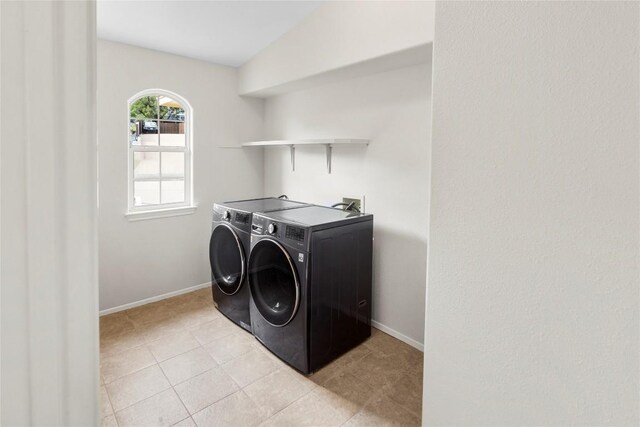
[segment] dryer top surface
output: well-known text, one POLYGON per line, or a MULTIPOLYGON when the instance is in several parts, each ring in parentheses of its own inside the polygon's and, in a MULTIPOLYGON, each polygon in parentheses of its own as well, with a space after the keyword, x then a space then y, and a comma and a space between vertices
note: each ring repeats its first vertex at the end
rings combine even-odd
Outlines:
POLYGON ((324 225, 341 222, 356 222, 364 220, 372 220, 374 216, 370 214, 347 211, 334 208, 319 206, 308 206, 295 209, 272 212, 265 216, 273 220, 284 222, 294 223, 309 227, 324 225))
POLYGON ((303 207, 309 205, 305 203, 271 197, 269 198, 263 198, 246 200, 232 201, 221 203, 219 205, 229 208, 252 213, 257 212, 266 212, 303 207))

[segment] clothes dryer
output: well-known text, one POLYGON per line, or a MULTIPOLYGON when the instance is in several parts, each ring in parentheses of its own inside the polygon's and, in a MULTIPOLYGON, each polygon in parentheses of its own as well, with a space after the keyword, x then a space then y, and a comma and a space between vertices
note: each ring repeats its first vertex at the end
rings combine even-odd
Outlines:
POLYGON ((313 372, 370 337, 373 237, 373 215, 319 206, 310 206, 296 209, 253 214, 251 248, 248 264, 248 277, 251 293, 250 312, 254 336, 274 354, 303 373, 313 372))

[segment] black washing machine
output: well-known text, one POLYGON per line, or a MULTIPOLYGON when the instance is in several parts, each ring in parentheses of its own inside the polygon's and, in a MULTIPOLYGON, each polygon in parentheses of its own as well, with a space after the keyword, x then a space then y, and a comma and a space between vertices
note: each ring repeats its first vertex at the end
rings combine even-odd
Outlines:
POLYGON ((254 336, 272 352, 293 367, 304 373, 315 371, 365 340, 370 336, 372 272, 373 215, 317 206, 253 215, 251 249, 248 265, 248 275, 251 292, 250 309, 254 336))
POLYGON ((212 231, 210 240, 209 255, 212 278, 212 291, 214 303, 220 312, 237 324, 250 332, 251 328, 249 306, 250 292, 246 280, 246 266, 249 254, 252 217, 253 212, 268 212, 273 210, 292 209, 310 205, 304 203, 276 198, 257 199, 234 201, 214 204, 212 231))

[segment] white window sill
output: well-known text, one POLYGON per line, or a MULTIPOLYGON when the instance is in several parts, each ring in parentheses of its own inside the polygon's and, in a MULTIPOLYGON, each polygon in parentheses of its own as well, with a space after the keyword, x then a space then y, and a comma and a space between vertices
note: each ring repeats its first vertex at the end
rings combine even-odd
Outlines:
POLYGON ((186 206, 182 207, 162 209, 143 211, 125 213, 125 217, 130 221, 134 221, 147 220, 167 217, 187 215, 193 214, 197 208, 197 206, 186 206))

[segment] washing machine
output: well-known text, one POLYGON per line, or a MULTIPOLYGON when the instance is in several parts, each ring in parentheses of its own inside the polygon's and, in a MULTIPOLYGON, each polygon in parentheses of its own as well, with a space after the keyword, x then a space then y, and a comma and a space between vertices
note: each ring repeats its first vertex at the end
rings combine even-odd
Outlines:
POLYGON ((251 248, 248 264, 248 277, 251 294, 250 311, 254 336, 273 353, 290 365, 305 374, 315 371, 370 337, 373 239, 373 215, 319 206, 310 206, 290 210, 253 214, 251 248))
POLYGON ((293 209, 309 205, 304 203, 276 198, 263 198, 257 199, 234 201, 214 204, 212 230, 210 241, 209 252, 212 280, 212 294, 214 303, 220 312, 235 323, 250 332, 251 328, 249 306, 250 292, 246 282, 247 272, 246 267, 249 253, 252 216, 253 212, 269 212, 275 210, 293 209))

